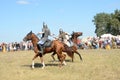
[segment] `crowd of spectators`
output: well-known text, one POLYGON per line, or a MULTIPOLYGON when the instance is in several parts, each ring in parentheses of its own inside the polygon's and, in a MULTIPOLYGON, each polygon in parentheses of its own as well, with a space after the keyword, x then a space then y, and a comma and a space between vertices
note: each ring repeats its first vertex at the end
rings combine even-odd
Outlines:
POLYGON ((31 42, 30 41, 28 42, 21 42, 17 43, 19 42, 6 43, 5 42, 1 43, 0 44, 0 51, 4 52, 8 51, 6 52, 14 51, 27 50, 32 50, 33 48, 33 46, 31 42))
POLYGON ((114 37, 88 37, 84 39, 79 39, 78 42, 78 47, 81 49, 113 49, 120 48, 120 37, 118 36, 114 37))

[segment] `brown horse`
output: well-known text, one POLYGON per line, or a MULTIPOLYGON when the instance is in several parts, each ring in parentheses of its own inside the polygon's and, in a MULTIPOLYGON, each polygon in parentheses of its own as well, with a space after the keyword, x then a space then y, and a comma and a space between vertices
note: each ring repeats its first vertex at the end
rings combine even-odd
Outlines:
MULTIPOLYGON (((75 53, 79 55, 81 61, 82 59, 82 58, 80 54, 77 50, 78 49, 77 44, 77 38, 82 35, 82 32, 74 32, 70 35, 72 36, 70 40, 73 42, 73 46, 69 47, 64 43, 61 43, 64 45, 63 52, 66 52, 70 57, 71 55, 72 61, 73 63, 74 53, 75 53)), ((52 56, 53 60, 55 60, 54 55, 56 54, 54 53, 50 56, 52 56)))
POLYGON ((82 59, 82 58, 80 54, 77 50, 78 49, 77 42, 78 39, 76 39, 84 33, 80 32, 73 32, 71 36, 72 36, 71 39, 71 40, 74 44, 72 47, 73 53, 75 53, 79 55, 80 59, 81 61, 82 59))
POLYGON ((60 59, 60 67, 63 63, 64 64, 66 65, 65 60, 66 55, 64 54, 62 54, 63 49, 63 45, 61 45, 60 41, 56 40, 54 40, 52 41, 50 46, 49 47, 45 47, 43 51, 44 53, 43 54, 41 53, 40 52, 37 44, 39 40, 39 38, 33 33, 31 32, 33 31, 29 32, 24 38, 23 41, 27 41, 31 40, 33 45, 35 54, 32 60, 32 68, 34 68, 34 61, 39 55, 42 65, 43 65, 42 69, 44 69, 45 66, 43 56, 46 52, 47 53, 53 52, 57 53, 57 54, 60 59))

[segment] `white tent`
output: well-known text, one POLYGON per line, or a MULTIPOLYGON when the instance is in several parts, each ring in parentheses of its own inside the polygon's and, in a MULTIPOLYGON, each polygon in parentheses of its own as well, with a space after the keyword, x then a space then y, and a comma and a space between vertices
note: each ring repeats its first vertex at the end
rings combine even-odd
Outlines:
POLYGON ((104 34, 100 36, 103 38, 105 38, 110 37, 108 38, 116 37, 114 35, 110 34, 104 34))

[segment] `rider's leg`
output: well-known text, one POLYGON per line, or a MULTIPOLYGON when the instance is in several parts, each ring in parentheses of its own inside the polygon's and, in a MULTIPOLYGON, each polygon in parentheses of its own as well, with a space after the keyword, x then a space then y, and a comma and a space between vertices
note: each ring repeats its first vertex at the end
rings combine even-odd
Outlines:
POLYGON ((43 43, 44 42, 40 41, 38 43, 38 49, 41 51, 38 53, 43 53, 43 43))
POLYGON ((39 44, 40 49, 40 53, 44 54, 43 53, 43 46, 39 44))
POLYGON ((70 46, 70 42, 69 44, 68 40, 65 39, 64 42, 69 48, 70 46))

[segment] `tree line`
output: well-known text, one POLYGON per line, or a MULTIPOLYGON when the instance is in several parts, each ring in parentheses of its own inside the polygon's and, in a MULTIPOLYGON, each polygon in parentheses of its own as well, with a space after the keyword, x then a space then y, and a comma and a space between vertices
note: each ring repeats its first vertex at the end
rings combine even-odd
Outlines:
POLYGON ((104 12, 96 14, 94 17, 94 19, 92 20, 94 23, 96 29, 95 30, 96 35, 100 37, 102 34, 111 33, 109 34, 116 35, 120 35, 120 10, 116 9, 118 10, 113 11, 115 12, 113 13, 108 14, 110 13, 104 13, 104 12))

